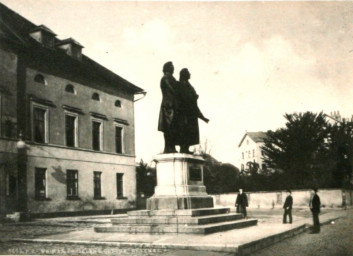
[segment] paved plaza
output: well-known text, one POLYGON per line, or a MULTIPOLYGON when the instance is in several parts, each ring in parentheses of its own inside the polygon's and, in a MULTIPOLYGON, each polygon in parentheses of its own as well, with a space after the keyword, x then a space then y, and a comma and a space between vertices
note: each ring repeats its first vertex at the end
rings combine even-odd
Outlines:
MULTIPOLYGON (((322 234, 314 236, 305 233, 299 236, 281 241, 283 239, 302 233, 311 222, 310 212, 306 209, 295 209, 294 214, 294 223, 285 225, 281 224, 281 209, 250 209, 249 216, 258 218, 259 222, 257 226, 205 235, 170 234, 158 235, 110 233, 94 233, 93 226, 99 225, 107 225, 110 218, 124 217, 121 215, 62 218, 36 220, 30 223, 10 224, 3 225, 0 230, 1 234, 0 254, 77 254, 108 255, 232 255, 248 254, 263 255, 253 251, 257 248, 268 247, 262 250, 269 255, 278 255, 271 252, 269 248, 286 244, 295 239, 299 239, 304 236, 310 236, 305 240, 318 239, 322 234), (280 243, 272 245, 275 241, 280 243)), ((352 210, 330 209, 325 209, 320 217, 322 222, 330 223, 333 219, 339 223, 351 216, 352 210)), ((323 228, 323 234, 327 237, 331 236, 325 231, 336 227, 331 224, 323 228)), ((290 254, 277 254, 281 255, 292 255, 290 254)), ((297 247, 293 245, 293 250, 297 247)))

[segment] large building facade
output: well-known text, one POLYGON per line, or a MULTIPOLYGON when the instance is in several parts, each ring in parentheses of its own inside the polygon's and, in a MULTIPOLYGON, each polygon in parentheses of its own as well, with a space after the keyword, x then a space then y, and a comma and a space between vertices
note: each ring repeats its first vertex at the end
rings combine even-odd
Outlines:
POLYGON ((246 132, 243 137, 238 146, 239 157, 238 162, 239 162, 241 171, 247 171, 249 168, 249 163, 256 163, 261 171, 266 169, 265 163, 264 165, 263 161, 263 153, 261 148, 264 144, 264 138, 266 137, 266 133, 264 132, 246 132))
POLYGON ((0 210, 2 214, 18 211, 28 212, 35 215, 63 212, 94 211, 109 211, 117 209, 129 209, 135 207, 136 197, 134 103, 134 95, 143 93, 142 89, 125 80, 82 54, 83 46, 73 39, 59 40, 53 31, 43 25, 37 26, 6 7, 0 3, 0 188, 0 210))

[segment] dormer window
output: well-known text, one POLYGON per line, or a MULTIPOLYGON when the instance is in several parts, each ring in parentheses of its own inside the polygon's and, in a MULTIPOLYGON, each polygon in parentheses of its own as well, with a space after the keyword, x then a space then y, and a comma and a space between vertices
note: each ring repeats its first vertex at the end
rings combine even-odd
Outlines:
POLYGON ((65 88, 65 91, 69 93, 75 94, 75 90, 73 85, 69 84, 67 84, 65 88))
POLYGON ((58 48, 64 50, 66 54, 78 60, 81 60, 82 58, 82 50, 83 46, 78 42, 72 38, 68 38, 68 39, 63 40, 56 44, 58 48))
POLYGON ((47 83, 43 75, 39 74, 38 74, 34 77, 34 81, 41 84, 47 85, 47 83))
POLYGON ((100 97, 98 93, 93 93, 92 96, 92 100, 100 101, 100 97))
POLYGON ((116 100, 115 102, 115 106, 121 108, 121 101, 120 100, 116 100))
POLYGON ((47 27, 43 25, 40 25, 33 29, 29 34, 30 36, 44 46, 50 48, 54 48, 54 42, 56 34, 51 30, 47 27))

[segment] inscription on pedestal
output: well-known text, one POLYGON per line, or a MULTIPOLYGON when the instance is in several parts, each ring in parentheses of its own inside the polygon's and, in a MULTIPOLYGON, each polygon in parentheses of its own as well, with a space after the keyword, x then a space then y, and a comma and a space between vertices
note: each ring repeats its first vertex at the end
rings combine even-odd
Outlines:
POLYGON ((189 169, 189 180, 192 181, 202 181, 202 171, 201 167, 195 166, 196 167, 190 166, 189 169))

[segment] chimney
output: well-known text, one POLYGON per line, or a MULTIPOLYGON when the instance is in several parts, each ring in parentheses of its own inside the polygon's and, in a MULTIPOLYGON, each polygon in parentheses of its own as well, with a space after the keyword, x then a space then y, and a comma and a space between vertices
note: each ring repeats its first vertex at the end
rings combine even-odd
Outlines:
POLYGON ((56 45, 59 49, 63 49, 66 53, 67 54, 73 58, 80 60, 82 59, 82 48, 84 48, 81 44, 72 38, 67 38, 69 39, 62 40, 58 43, 56 45))
POLYGON ((30 31, 29 35, 45 47, 52 48, 54 48, 54 42, 56 34, 51 30, 47 27, 43 25, 41 25, 34 28, 34 29, 30 31))

